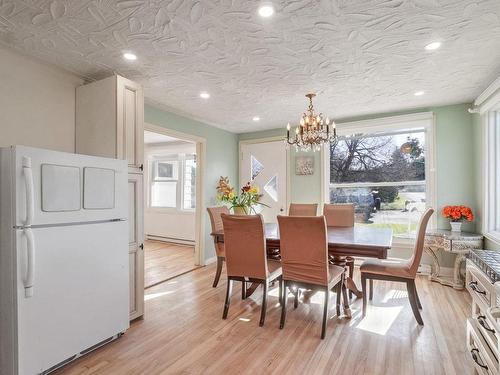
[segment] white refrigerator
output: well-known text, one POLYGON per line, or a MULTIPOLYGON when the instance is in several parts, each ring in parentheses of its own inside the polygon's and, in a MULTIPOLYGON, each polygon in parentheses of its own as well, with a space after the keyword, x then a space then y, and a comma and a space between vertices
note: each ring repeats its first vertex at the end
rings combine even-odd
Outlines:
POLYGON ((128 204, 127 161, 51 151, 21 146, 0 148, 0 375, 27 375, 47 373, 80 356, 120 336, 129 326, 128 204))

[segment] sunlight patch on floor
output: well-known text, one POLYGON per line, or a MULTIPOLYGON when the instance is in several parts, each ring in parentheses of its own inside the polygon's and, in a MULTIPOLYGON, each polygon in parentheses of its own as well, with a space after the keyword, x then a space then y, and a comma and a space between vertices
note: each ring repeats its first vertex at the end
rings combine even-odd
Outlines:
POLYGON ((386 293, 382 300, 383 303, 387 303, 391 300, 408 299, 408 294, 406 290, 394 289, 392 289, 386 293))
POLYGON ((163 292, 147 294, 144 296, 144 300, 146 301, 154 299, 165 296, 166 295, 172 294, 175 292, 173 291, 165 291, 167 292, 163 292))
POLYGON ((364 317, 355 328, 380 335, 386 335, 391 326, 399 315, 403 308, 402 306, 393 306, 389 307, 368 305, 367 313, 365 317, 364 317))

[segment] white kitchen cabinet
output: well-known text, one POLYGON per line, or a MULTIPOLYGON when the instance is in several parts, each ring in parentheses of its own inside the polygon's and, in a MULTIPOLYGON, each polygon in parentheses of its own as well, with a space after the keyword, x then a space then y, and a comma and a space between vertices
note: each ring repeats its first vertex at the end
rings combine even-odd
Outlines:
POLYGON ((76 89, 76 152, 82 154, 110 157, 128 160, 129 172, 133 173, 141 172, 143 168, 144 104, 143 91, 140 85, 123 77, 115 75, 102 80, 81 86, 76 89))
POLYGON ((129 265, 130 275, 130 319, 134 319, 143 315, 144 309, 144 257, 143 234, 143 221, 142 217, 143 207, 143 174, 129 174, 128 184, 129 188, 129 256, 130 263, 129 265))
POLYGON ((140 85, 123 77, 115 75, 108 78, 81 86, 76 89, 76 153, 123 159, 128 160, 129 184, 129 242, 130 296, 130 320, 143 316, 144 306, 144 271, 143 226, 144 217, 143 200, 143 173, 144 115, 144 104, 143 91, 140 85))

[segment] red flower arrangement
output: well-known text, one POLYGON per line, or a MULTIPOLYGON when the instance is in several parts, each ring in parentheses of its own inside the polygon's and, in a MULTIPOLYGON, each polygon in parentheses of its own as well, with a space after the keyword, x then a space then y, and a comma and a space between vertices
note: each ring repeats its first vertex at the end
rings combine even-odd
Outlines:
POLYGON ((472 211, 469 207, 463 206, 446 206, 443 208, 442 215, 443 217, 448 218, 453 222, 458 222, 463 220, 472 221, 474 217, 472 211))

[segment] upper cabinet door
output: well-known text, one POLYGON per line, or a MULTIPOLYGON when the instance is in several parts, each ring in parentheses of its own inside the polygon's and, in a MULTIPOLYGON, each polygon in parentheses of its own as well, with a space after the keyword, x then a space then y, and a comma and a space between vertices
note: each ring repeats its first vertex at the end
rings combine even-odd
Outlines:
POLYGON ((138 172, 142 171, 143 165, 143 147, 144 125, 144 103, 142 87, 138 84, 117 75, 117 157, 128 160, 129 171, 134 172, 138 172))

